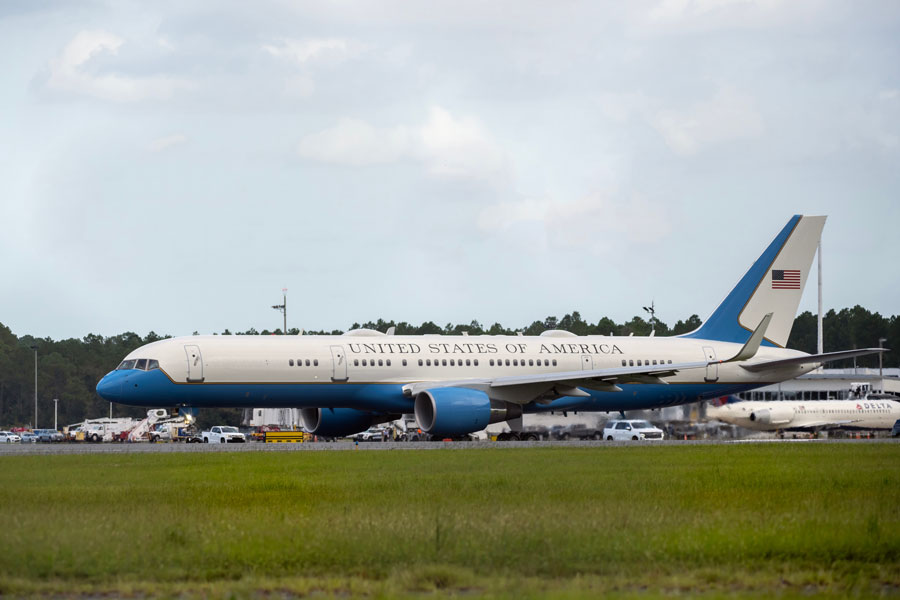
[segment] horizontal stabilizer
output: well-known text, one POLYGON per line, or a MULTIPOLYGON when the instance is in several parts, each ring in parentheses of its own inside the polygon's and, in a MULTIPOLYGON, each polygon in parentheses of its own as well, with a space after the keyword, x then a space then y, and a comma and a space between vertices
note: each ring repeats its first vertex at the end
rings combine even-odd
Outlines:
POLYGON ((813 363, 825 363, 860 356, 875 354, 880 352, 889 351, 885 348, 870 348, 863 349, 833 352, 803 356, 794 358, 776 360, 752 364, 741 364, 743 368, 751 372, 758 372, 790 366, 813 363))

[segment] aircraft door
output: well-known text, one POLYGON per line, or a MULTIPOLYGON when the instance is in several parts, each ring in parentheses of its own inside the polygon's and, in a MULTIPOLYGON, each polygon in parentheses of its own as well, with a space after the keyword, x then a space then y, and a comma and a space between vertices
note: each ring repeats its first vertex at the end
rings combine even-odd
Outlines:
POLYGON ((703 347, 705 359, 708 362, 706 370, 705 381, 710 382, 714 382, 718 380, 718 360, 717 360, 714 348, 706 346, 708 347, 703 347))
POLYGON ((338 345, 334 345, 330 347, 333 359, 333 372, 332 381, 346 381, 348 378, 347 360, 342 346, 338 345))
POLYGON ((590 355, 582 355, 582 370, 594 370, 593 361, 593 357, 590 355))
POLYGON ((187 382, 204 382, 202 356, 198 345, 184 345, 188 363, 188 369, 187 382))

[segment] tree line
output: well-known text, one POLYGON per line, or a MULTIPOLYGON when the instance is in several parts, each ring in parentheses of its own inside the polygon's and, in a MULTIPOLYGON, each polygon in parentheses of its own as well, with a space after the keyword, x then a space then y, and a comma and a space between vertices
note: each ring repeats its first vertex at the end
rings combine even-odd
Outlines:
MULTIPOLYGON (((90 334, 80 339, 55 340, 27 335, 17 336, 6 326, 0 323, 0 427, 31 425, 34 419, 34 372, 35 350, 37 355, 38 424, 43 427, 53 426, 53 398, 59 399, 59 426, 108 415, 110 405, 96 394, 95 387, 100 378, 118 365, 124 356, 142 345, 168 337, 151 332, 144 336, 131 332, 108 337, 90 334)), ((606 316, 595 323, 586 321, 575 311, 560 318, 553 316, 518 329, 506 328, 497 322, 487 327, 475 320, 465 324, 448 323, 442 327, 430 321, 417 325, 380 319, 363 323, 353 323, 349 329, 367 328, 384 332, 394 326, 396 335, 420 335, 425 334, 468 335, 537 335, 548 329, 561 329, 580 335, 624 335, 647 336, 654 328, 656 336, 680 335, 696 329, 702 323, 697 314, 678 321, 671 327, 655 318, 653 323, 638 316, 619 324, 606 316)), ((879 338, 886 338, 885 347, 900 349, 900 316, 885 317, 859 306, 838 311, 830 310, 824 317, 825 351, 879 346, 879 338)), ((787 347, 810 353, 816 352, 817 333, 816 316, 807 311, 796 317, 787 347)), ((200 412, 199 423, 234 422, 240 419, 240 409, 206 409, 200 412)), ((144 416, 144 409, 114 405, 114 416, 144 416)), ((219 335, 281 335, 281 329, 258 331, 252 328, 243 332, 224 331, 219 335)), ((884 367, 900 367, 900 351, 884 354, 884 367)), ((857 358, 859 367, 878 367, 877 355, 857 358)), ((342 334, 342 330, 301 332, 305 335, 342 334)), ((851 367, 853 360, 830 365, 836 367, 851 367)), ((301 334, 299 329, 289 329, 288 335, 301 334)))

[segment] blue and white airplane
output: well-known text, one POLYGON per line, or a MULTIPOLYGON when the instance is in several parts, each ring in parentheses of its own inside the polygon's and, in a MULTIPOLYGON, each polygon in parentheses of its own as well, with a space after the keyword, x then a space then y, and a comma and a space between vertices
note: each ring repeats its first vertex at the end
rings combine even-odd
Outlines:
POLYGON ((811 355, 785 348, 826 217, 793 216, 720 305, 697 331, 675 337, 576 336, 566 331, 546 331, 538 336, 396 336, 370 330, 353 330, 339 336, 191 336, 161 340, 136 349, 98 383, 97 392, 106 400, 136 406, 300 408, 305 429, 319 435, 346 436, 413 412, 421 430, 439 436, 461 435, 481 430, 489 424, 506 420, 514 430, 520 427, 523 413, 558 411, 618 411, 664 407, 732 394, 800 376, 828 361, 875 353, 877 348, 811 355))

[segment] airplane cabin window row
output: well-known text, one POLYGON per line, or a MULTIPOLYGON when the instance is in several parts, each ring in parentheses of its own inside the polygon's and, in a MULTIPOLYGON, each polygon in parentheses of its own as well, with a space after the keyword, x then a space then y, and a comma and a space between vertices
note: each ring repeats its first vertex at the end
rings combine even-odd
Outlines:
POLYGON ((659 365, 672 364, 672 360, 670 359, 667 361, 663 359, 658 360, 643 359, 643 364, 641 359, 637 360, 635 365, 635 360, 631 359, 631 360, 622 359, 621 363, 623 367, 627 366, 648 366, 659 365))
MULTIPOLYGON (((305 359, 305 366, 318 366, 319 362, 318 359, 313 359, 312 361, 309 359, 305 359)), ((296 366, 304 366, 304 359, 296 359, 296 366)), ((294 366, 295 363, 294 359, 289 359, 289 366, 294 366)))

